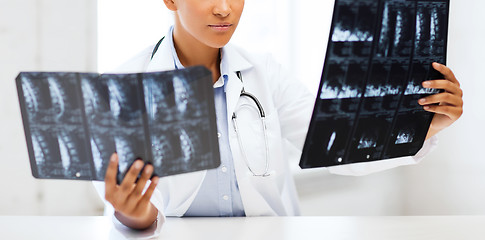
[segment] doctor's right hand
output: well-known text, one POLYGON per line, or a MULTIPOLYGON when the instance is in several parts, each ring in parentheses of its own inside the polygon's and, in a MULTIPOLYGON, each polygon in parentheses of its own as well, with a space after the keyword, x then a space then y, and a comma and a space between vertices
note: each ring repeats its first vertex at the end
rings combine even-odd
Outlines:
POLYGON ((112 204, 115 210, 115 215, 118 220, 125 225, 131 228, 138 229, 145 229, 151 226, 156 221, 158 214, 158 209, 149 201, 157 185, 159 178, 157 177, 153 177, 150 185, 145 192, 143 192, 148 181, 152 175, 153 171, 153 166, 147 165, 143 168, 144 164, 143 160, 136 160, 128 171, 120 185, 118 185, 116 180, 118 165, 118 156, 115 152, 111 157, 105 176, 105 199, 112 204), (142 169, 143 171, 140 178, 136 181, 139 174, 142 169))

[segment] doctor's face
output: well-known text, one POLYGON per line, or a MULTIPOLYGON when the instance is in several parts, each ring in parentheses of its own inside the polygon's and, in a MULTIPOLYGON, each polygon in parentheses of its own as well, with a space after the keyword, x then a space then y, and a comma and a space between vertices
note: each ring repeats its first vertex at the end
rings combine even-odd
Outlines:
POLYGON ((176 31, 182 31, 184 36, 192 37, 204 44, 213 48, 220 48, 227 44, 235 31, 240 19, 244 5, 244 0, 171 0, 173 3, 173 11, 175 11, 176 31))

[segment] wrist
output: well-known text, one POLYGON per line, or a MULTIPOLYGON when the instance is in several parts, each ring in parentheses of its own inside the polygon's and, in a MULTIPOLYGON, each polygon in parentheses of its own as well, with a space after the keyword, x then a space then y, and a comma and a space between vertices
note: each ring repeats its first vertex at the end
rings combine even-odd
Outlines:
POLYGON ((435 135, 440 131, 443 129, 438 129, 431 127, 430 127, 426 136, 426 140, 427 140, 435 135))
POLYGON ((138 216, 129 216, 122 213, 118 211, 115 211, 114 215, 118 221, 122 223, 124 225, 133 229, 141 230, 146 229, 153 225, 156 221, 158 216, 158 212, 157 208, 150 203, 148 209, 145 214, 138 216))

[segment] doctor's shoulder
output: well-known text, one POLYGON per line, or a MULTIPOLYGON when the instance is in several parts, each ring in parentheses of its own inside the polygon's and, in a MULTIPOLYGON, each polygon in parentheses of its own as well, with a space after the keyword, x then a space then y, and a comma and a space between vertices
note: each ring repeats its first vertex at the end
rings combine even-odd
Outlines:
POLYGON ((260 81, 264 81, 270 86, 275 87, 279 84, 281 84, 281 77, 289 78, 291 75, 286 67, 281 64, 274 56, 271 52, 262 51, 258 51, 239 46, 231 43, 229 43, 224 47, 229 50, 230 54, 236 54, 241 57, 246 61, 253 66, 248 70, 254 71, 259 77, 263 77, 263 79, 257 79, 260 81))
POLYGON ((236 54, 240 56, 254 67, 259 68, 264 70, 268 70, 264 68, 266 68, 272 65, 273 64, 278 64, 277 60, 276 60, 270 52, 263 51, 259 51, 252 49, 240 46, 232 43, 228 43, 224 48, 230 51, 230 54, 236 54))
POLYGON ((131 55, 133 56, 127 58, 124 62, 113 69, 110 70, 105 73, 131 73, 144 72, 147 67, 151 59, 151 57, 155 44, 154 44, 145 48, 134 55, 131 55))

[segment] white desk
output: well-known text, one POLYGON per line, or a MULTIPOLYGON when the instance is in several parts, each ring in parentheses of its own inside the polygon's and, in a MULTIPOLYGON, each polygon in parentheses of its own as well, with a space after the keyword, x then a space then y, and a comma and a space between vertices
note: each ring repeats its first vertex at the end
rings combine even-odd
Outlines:
MULTIPOLYGON (((271 217, 249 218, 168 218, 157 238, 152 238, 165 240, 176 239, 292 239, 371 240, 464 240, 476 240, 485 239, 485 216, 437 216, 435 217, 271 217)), ((139 232, 121 232, 113 227, 110 217, 18 217, 0 216, 0 238, 8 240, 27 239, 40 239, 45 240, 67 239, 72 240, 81 239, 86 240, 109 239, 129 239, 152 235, 151 231, 139 232)))

